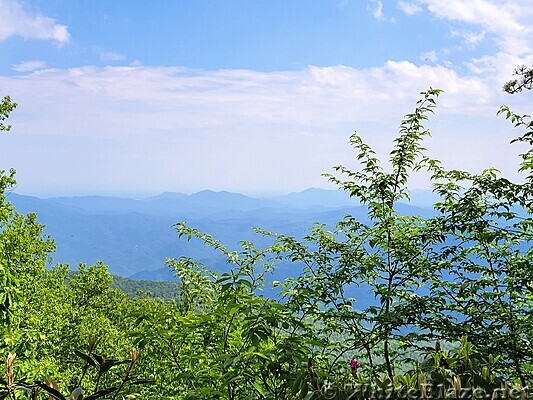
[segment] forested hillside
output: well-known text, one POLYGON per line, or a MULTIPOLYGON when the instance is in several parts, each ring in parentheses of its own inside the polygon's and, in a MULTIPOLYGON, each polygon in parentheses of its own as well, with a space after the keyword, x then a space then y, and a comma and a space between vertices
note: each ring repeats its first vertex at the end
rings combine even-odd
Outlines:
MULTIPOLYGON (((166 264, 179 279, 179 296, 171 284, 165 300, 146 295, 131 297, 131 282, 112 278, 105 264, 83 265, 73 276, 67 264, 49 266, 56 244, 36 215, 20 213, 8 200, 15 185, 15 171, 0 172, 0 301, 2 369, 1 396, 7 399, 293 399, 443 398, 525 398, 533 381, 533 286, 533 149, 522 154, 519 168, 525 177, 522 183, 511 182, 490 167, 479 174, 448 169, 424 150, 423 143, 430 133, 424 126, 435 111, 441 91, 429 88, 403 120, 387 160, 381 161, 357 133, 349 138, 360 166, 356 171, 339 165, 326 177, 360 204, 365 216, 331 214, 339 219, 336 224, 314 224, 305 235, 273 231, 269 224, 256 228, 257 241, 242 240, 236 249, 232 237, 214 237, 203 232, 199 219, 167 221, 184 250, 189 243, 199 243, 224 262, 224 270, 217 273, 211 264, 169 252, 166 264), (429 174, 437 200, 432 213, 416 212, 401 205, 409 199, 408 180, 418 170, 429 174), (298 274, 272 281, 271 276, 277 267, 291 265, 298 274), (358 289, 369 291, 372 303, 357 297, 358 289)), ((533 145, 533 120, 502 106, 499 113, 517 127, 515 141, 533 145)), ((10 130, 3 122, 17 106, 6 96, 0 106, 0 131, 10 130)), ((109 214, 108 218, 119 226, 120 217, 109 214)), ((75 218, 65 210, 64 218, 75 218)))
POLYGON ((111 286, 118 289, 131 297, 147 297, 165 300, 179 300, 180 294, 179 285, 177 282, 131 279, 113 275, 112 278, 112 284, 111 286))

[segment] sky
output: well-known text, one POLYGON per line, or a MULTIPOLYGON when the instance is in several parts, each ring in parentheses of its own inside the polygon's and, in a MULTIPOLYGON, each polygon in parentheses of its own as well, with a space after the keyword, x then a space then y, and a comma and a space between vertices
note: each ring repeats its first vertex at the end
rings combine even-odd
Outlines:
MULTIPOLYGON (((233 191, 254 195, 281 194, 313 187, 334 188, 321 175, 340 163, 357 170, 356 154, 347 141, 355 130, 386 161, 403 116, 413 110, 420 92, 432 87, 444 90, 435 113, 426 124, 433 136, 424 144, 430 156, 441 160, 446 167, 478 172, 487 167, 498 167, 504 175, 517 180, 520 148, 508 142, 520 133, 495 112, 504 103, 520 114, 533 112, 532 92, 509 96, 501 88, 518 64, 533 65, 533 4, 532 0, 210 0, 148 1, 0 0, 0 96, 10 95, 19 105, 9 120, 14 129, 0 137, 0 169, 16 168, 19 193, 41 196, 99 194, 141 197, 168 191, 190 193, 204 189, 233 191)), ((427 188, 428 178, 420 174, 411 181, 411 188, 427 188)))

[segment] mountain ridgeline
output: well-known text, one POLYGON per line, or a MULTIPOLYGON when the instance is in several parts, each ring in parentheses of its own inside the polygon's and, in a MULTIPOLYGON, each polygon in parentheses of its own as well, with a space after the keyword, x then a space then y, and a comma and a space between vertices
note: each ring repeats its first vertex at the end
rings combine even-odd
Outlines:
MULTIPOLYGON (((53 263, 69 263, 74 269, 78 263, 93 264, 100 259, 107 264, 111 273, 125 277, 149 280, 174 280, 173 272, 165 265, 166 258, 189 256, 204 263, 210 268, 220 270, 227 268, 225 262, 198 241, 180 240, 172 226, 182 220, 203 232, 210 234, 230 247, 236 247, 240 240, 249 240, 259 245, 267 244, 269 240, 251 231, 254 227, 302 238, 316 222, 332 226, 346 214, 350 214, 360 220, 367 220, 367 210, 341 191, 318 189, 308 189, 301 192, 270 198, 255 198, 223 191, 217 192, 206 190, 190 195, 168 192, 141 200, 126 198, 99 196, 57 197, 44 199, 12 193, 7 196, 20 213, 36 212, 40 222, 46 225, 45 232, 53 237, 58 245, 53 258, 53 263)), ((431 192, 413 191, 411 205, 401 205, 407 214, 431 215, 431 192)), ((277 278, 293 275, 286 265, 275 272, 277 278)))

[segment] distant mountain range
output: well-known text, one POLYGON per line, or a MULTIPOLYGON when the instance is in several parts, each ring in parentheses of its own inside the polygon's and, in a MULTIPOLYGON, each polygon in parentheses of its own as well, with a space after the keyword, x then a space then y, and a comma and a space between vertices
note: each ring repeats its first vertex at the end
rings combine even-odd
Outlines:
MULTIPOLYGON (((58 197, 44 199, 12 193, 7 196, 20 213, 36 212, 39 221, 46 225, 45 232, 53 237, 57 244, 57 251, 53 257, 55 263, 67 263, 74 267, 79 263, 93 264, 98 260, 104 261, 113 274, 140 279, 161 280, 173 280, 173 274, 165 265, 165 258, 172 257, 189 256, 205 263, 208 267, 221 270, 227 268, 223 260, 197 241, 180 240, 172 227, 175 223, 183 221, 205 233, 209 233, 235 250, 240 240, 250 240, 259 245, 266 245, 268 240, 252 232, 252 226, 301 238, 316 221, 332 226, 346 214, 350 214, 361 220, 366 220, 366 208, 357 203, 342 191, 310 189, 301 192, 270 198, 255 198, 236 193, 203 191, 189 195, 169 192, 142 200, 101 196, 58 197)), ((431 204, 431 192, 420 192, 416 194, 420 208, 415 202, 401 206, 404 213, 427 216, 433 213, 427 205, 431 204)), ((289 265, 278 271, 279 277, 294 275, 289 265)))

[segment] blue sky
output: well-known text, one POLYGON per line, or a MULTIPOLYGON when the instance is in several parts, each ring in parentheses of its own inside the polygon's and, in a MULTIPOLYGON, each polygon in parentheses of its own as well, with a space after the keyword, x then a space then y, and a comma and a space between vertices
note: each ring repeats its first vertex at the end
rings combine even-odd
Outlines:
MULTIPOLYGON (((436 115, 428 122, 434 136, 426 145, 431 155, 440 159, 450 168, 464 168, 476 171, 489 166, 499 167, 503 173, 516 179, 518 147, 506 145, 514 133, 496 112, 501 103, 511 104, 518 112, 531 112, 533 101, 529 92, 511 98, 500 89, 518 63, 533 64, 533 3, 529 0, 447 0, 322 0, 306 1, 250 0, 126 1, 0 0, 0 96, 8 94, 20 104, 11 119, 14 130, 0 139, 0 169, 17 168, 18 192, 43 196, 67 194, 109 194, 142 196, 165 191, 230 190, 253 194, 284 193, 312 187, 330 187, 320 175, 339 163, 356 166, 347 138, 355 129, 381 154, 386 155, 403 115, 412 109, 419 92, 431 86, 444 89, 436 115)), ((414 178, 412 187, 427 187, 427 180, 422 176, 414 178)))

